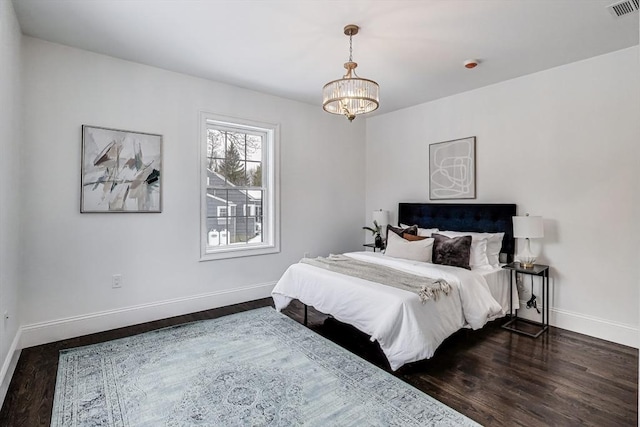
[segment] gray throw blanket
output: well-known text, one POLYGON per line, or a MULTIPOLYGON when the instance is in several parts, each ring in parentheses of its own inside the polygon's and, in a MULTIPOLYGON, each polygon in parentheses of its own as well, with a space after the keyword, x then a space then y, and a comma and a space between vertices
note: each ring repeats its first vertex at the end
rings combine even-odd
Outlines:
POLYGON ((431 299, 437 300, 441 292, 448 296, 451 288, 447 281, 443 279, 437 279, 411 274, 389 267, 357 260, 343 255, 332 255, 328 257, 307 258, 303 258, 300 262, 335 272, 402 289, 417 293, 423 303, 431 299))

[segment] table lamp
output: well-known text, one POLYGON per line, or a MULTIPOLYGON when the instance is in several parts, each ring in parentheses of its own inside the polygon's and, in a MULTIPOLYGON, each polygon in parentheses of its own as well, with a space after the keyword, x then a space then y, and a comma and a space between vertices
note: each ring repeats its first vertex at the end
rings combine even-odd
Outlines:
POLYGON ((374 221, 383 229, 385 228, 388 223, 388 211, 379 209, 381 210, 377 210, 373 211, 372 216, 372 221, 374 221))
POLYGON ((532 268, 536 260, 536 256, 531 252, 530 243, 530 239, 535 238, 544 238, 543 227, 543 220, 541 216, 530 216, 527 212, 526 216, 513 216, 513 229, 515 238, 523 238, 527 240, 524 248, 517 258, 519 259, 521 267, 529 269, 532 268))

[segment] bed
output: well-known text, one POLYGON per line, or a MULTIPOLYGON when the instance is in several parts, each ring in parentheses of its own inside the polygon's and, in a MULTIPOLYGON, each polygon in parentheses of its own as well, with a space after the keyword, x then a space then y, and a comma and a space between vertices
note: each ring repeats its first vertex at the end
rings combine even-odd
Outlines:
MULTIPOLYGON (((509 275, 499 264, 468 269, 388 256, 379 252, 352 252, 344 255, 350 259, 391 268, 408 274, 442 279, 451 285, 449 295, 424 301, 414 292, 321 268, 302 262, 289 267, 275 286, 272 295, 276 309, 280 311, 295 299, 356 328, 369 335, 372 341, 377 340, 393 371, 408 363, 430 358, 445 339, 462 328, 481 329, 487 322, 506 315, 509 308, 509 275)), ((400 203, 398 207, 398 223, 442 231, 474 233, 504 233, 501 244, 500 257, 504 263, 512 260, 515 246, 511 218, 517 213, 515 204, 470 204, 400 203)), ((517 301, 517 291, 514 287, 513 301, 517 301)))

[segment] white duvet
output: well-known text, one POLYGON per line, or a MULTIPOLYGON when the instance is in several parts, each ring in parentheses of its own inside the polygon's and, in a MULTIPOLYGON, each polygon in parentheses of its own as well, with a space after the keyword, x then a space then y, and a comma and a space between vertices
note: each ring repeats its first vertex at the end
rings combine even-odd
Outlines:
POLYGON ((423 304, 415 293, 354 277, 344 275, 306 264, 298 263, 289 267, 271 292, 276 308, 279 312, 295 299, 343 322, 354 326, 378 342, 394 371, 407 363, 432 357, 438 346, 449 336, 461 328, 467 326, 476 329, 482 328, 486 322, 503 314, 502 307, 492 296, 486 281, 479 273, 459 268, 388 257, 380 253, 364 252, 354 252, 344 254, 359 260, 385 265, 414 274, 446 279, 452 287, 450 295, 440 297, 437 301, 431 300, 423 304))

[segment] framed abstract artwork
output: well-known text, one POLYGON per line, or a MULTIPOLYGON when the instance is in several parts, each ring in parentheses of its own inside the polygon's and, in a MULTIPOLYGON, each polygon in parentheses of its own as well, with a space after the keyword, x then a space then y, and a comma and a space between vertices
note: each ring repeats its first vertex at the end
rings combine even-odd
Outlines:
POLYGON ((429 149, 429 196, 431 200, 454 199, 472 199, 476 198, 475 179, 475 136, 466 138, 430 144, 429 149))
POLYGON ((119 212, 161 212, 162 204, 162 136, 160 135, 83 125, 82 130, 81 200, 80 212, 84 213, 119 212))

